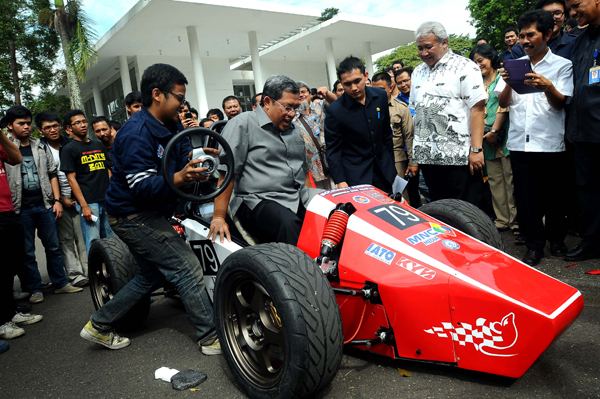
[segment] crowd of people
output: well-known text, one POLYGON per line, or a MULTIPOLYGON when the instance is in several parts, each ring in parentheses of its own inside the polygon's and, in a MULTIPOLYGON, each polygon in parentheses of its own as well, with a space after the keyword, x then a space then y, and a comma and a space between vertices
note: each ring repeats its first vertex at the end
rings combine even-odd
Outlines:
MULTIPOLYGON (((233 180, 215 200, 209 235, 211 240, 231 240, 233 216, 259 242, 297 243, 308 202, 319 191, 368 183, 390 194, 397 176, 409 180, 403 196, 414 208, 425 202, 455 197, 486 209, 486 198, 492 202, 489 213, 500 231, 512 229, 516 243, 527 246, 522 261, 534 267, 542 258, 548 241, 551 255, 571 262, 600 257, 600 122, 594 109, 600 101, 600 67, 595 66, 600 42, 600 5, 591 0, 539 0, 535 8, 519 18, 518 27, 508 27, 504 34, 506 49, 499 55, 485 38, 478 39, 468 59, 450 50, 446 30, 439 22, 424 22, 415 33, 419 57, 424 62, 412 70, 399 59, 389 68, 370 77, 362 61, 350 55, 337 66, 337 80, 332 87, 311 88, 309 84, 280 74, 268 78, 262 91, 252 98, 252 109, 245 112, 235 95, 224 98, 220 108, 210 109, 203 119, 185 98, 187 78, 173 66, 157 63, 144 71, 140 91, 126 97, 129 120, 121 127, 103 116, 94 117, 90 127, 83 111, 70 110, 61 121, 52 110, 35 115, 35 126, 44 139, 32 138, 32 113, 21 105, 10 108, 1 122, 11 136, 0 135, 0 244, 4 259, 0 272, 0 338, 9 339, 24 334, 22 326, 40 321, 42 316, 28 313, 30 305, 14 301, 28 297, 31 304, 43 302, 43 288, 35 256, 35 229, 45 249, 48 274, 56 293, 76 293, 87 283, 87 253, 95 239, 118 235, 138 260, 138 275, 89 319, 80 336, 112 349, 124 348, 131 342, 112 331, 115 323, 166 280, 174 285, 197 332, 197 342, 205 355, 222 353, 214 328, 213 311, 202 280, 202 268, 197 258, 168 222, 178 201, 163 179, 161 159, 168 142, 181 130, 192 127, 209 127, 228 118, 221 133, 233 151, 233 180), (569 229, 581 236, 580 245, 569 251, 564 242, 569 229), (13 278, 18 274, 23 294, 13 293, 13 278), (519 79, 515 63, 531 68, 519 79), (90 128, 98 140, 87 138, 90 128), (575 20, 564 22, 570 11, 575 20)), ((197 160, 190 160, 190 143, 178 143, 168 167, 176 188, 209 179, 197 160)), ((207 148, 207 154, 217 155, 220 150, 207 148)))

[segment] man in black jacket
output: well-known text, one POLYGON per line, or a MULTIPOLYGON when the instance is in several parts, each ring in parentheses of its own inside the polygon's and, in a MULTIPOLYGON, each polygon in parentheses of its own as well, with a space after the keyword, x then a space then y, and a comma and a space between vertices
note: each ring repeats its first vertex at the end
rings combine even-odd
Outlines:
POLYGON ((326 109, 325 132, 327 155, 331 175, 339 188, 362 184, 370 184, 387 192, 392 192, 392 184, 396 176, 393 152, 393 134, 390 124, 390 118, 386 92, 382 89, 364 86, 368 76, 361 60, 350 55, 341 62, 338 68, 338 76, 345 92, 326 109))

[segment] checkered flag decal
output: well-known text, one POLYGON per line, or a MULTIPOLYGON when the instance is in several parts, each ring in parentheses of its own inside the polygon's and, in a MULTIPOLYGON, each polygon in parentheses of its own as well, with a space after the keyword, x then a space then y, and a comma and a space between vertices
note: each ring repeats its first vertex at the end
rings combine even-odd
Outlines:
POLYGON ((462 346, 466 346, 468 343, 473 345, 476 350, 490 356, 497 356, 508 357, 517 355, 515 354, 506 354, 505 350, 511 347, 516 343, 518 336, 518 332, 515 323, 515 317, 514 313, 510 313, 503 318, 500 322, 492 322, 486 323, 486 318, 478 318, 475 324, 475 329, 471 324, 465 323, 460 323, 460 326, 455 328, 452 323, 442 322, 442 327, 433 327, 424 331, 429 334, 436 335, 441 338, 450 338, 455 342, 462 346))

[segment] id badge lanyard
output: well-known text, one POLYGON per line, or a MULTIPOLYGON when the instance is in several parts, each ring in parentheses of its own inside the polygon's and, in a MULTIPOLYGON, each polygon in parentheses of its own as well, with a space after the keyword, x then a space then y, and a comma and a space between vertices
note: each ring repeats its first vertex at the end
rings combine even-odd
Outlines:
POLYGON ((597 58, 599 54, 598 50, 596 48, 593 55, 594 57, 594 62, 592 68, 590 68, 589 73, 589 84, 592 85, 590 84, 600 83, 600 66, 597 66, 597 58))

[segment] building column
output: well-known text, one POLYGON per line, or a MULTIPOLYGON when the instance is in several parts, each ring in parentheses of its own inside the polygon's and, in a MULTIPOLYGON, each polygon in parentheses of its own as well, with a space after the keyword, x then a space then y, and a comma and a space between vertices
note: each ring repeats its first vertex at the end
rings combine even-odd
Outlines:
POLYGON ((197 104, 192 104, 193 107, 196 106, 200 116, 206 115, 208 111, 208 105, 205 81, 200 53, 199 43, 197 29, 195 26, 187 26, 187 33, 190 50, 196 92, 197 94, 197 104))
POLYGON ((255 85, 255 89, 257 93, 262 92, 264 86, 264 82, 263 78, 258 46, 257 35, 255 31, 248 32, 248 37, 250 49, 252 66, 254 78, 255 85))
MULTIPOLYGON (((100 90, 99 79, 97 78, 93 80, 93 84, 92 88, 93 92, 93 96, 95 105, 96 116, 104 116, 104 113, 101 92, 100 90)), ((92 116, 88 116, 89 119, 92 116)))
POLYGON ((373 79, 372 78, 374 73, 373 66, 371 49, 371 45, 370 42, 367 42, 363 43, 363 50, 366 67, 366 70, 369 74, 369 78, 373 79))
POLYGON ((122 55, 120 57, 119 55, 120 75, 124 96, 124 97, 132 91, 132 86, 131 84, 127 57, 122 55))
POLYGON ((332 88, 333 84, 337 79, 336 65, 334 53, 333 48, 332 38, 326 38, 325 40, 327 68, 329 81, 329 87, 332 88))

